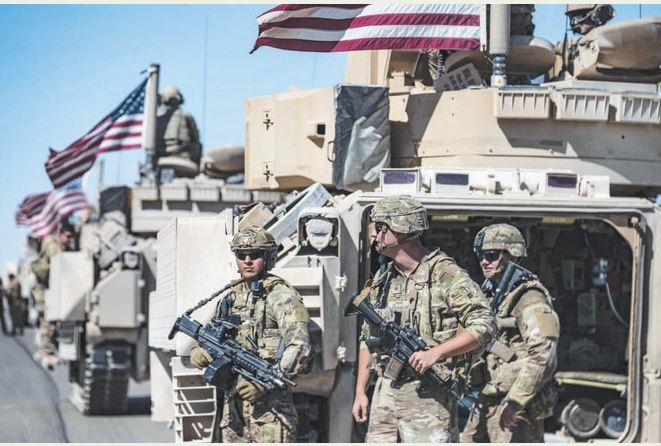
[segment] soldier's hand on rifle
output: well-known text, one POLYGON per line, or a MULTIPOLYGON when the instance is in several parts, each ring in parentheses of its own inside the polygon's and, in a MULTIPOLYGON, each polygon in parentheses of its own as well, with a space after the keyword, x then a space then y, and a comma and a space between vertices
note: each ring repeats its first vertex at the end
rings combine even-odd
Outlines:
POLYGON ((242 399, 249 401, 254 401, 260 398, 266 394, 266 392, 262 386, 256 383, 247 380, 240 376, 237 381, 236 387, 236 391, 242 399))
POLYGON ((205 367, 213 361, 213 357, 203 348, 198 346, 193 348, 191 352, 190 358, 192 365, 199 369, 201 369, 205 367))
POLYGON ((419 373, 423 374, 438 361, 441 357, 441 353, 436 348, 432 348, 424 351, 418 351, 412 354, 409 360, 410 365, 419 373))
POLYGON ((515 405, 509 402, 505 401, 502 407, 500 416, 499 421, 500 428, 503 430, 511 430, 516 424, 517 420, 518 410, 515 405))

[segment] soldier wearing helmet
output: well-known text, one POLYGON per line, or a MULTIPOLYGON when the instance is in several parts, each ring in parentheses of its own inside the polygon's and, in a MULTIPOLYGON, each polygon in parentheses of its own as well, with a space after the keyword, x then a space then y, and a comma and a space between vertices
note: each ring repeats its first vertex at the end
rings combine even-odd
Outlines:
POLYGON ((366 323, 362 327, 353 415, 358 424, 369 421, 366 442, 458 442, 457 404, 453 396, 445 389, 426 386, 418 388, 421 374, 439 360, 454 370, 459 364, 459 356, 484 346, 494 335, 496 328, 488 303, 477 284, 448 256, 437 248, 426 248, 419 238, 429 227, 426 210, 417 200, 407 196, 396 196, 377 201, 371 213, 369 235, 377 251, 391 261, 378 272, 373 280, 368 281, 363 291, 378 313, 388 321, 413 327, 431 348, 425 351, 416 352, 410 359, 410 365, 417 373, 406 367, 396 381, 383 377, 383 370, 390 357, 382 352, 369 350, 366 340, 379 334, 366 323), (366 392, 373 371, 378 375, 368 421, 368 399, 366 392))
POLYGON ((190 160, 199 165, 201 154, 201 147, 198 130, 194 118, 179 107, 185 102, 183 96, 176 86, 167 85, 161 93, 161 105, 157 111, 156 157, 177 157, 190 160))
POLYGON ((605 24, 614 17, 614 8, 608 4, 568 4, 566 7, 566 15, 569 19, 571 28, 574 33, 585 35, 593 29, 605 24))
MULTIPOLYGON (((283 279, 267 272, 276 264, 277 244, 270 233, 260 227, 251 227, 240 230, 233 238, 230 245, 236 257, 236 262, 241 278, 222 299, 217 308, 217 315, 221 317, 229 306, 229 312, 240 314, 242 321, 236 339, 249 349, 254 350, 253 342, 257 346, 260 357, 274 361, 281 339, 284 344, 279 366, 292 377, 305 368, 310 351, 310 342, 308 329, 309 315, 298 292, 283 279)), ((234 382, 234 390, 225 393, 217 441, 228 442, 292 442, 296 440, 298 418, 291 393, 287 390, 273 391, 267 394, 263 388, 257 384, 240 377, 234 382)), ((191 363, 198 368, 206 367, 213 359, 203 348, 195 347, 191 352, 191 363)))
POLYGON ((56 322, 46 320, 45 312, 45 295, 50 283, 50 265, 52 257, 63 251, 71 251, 74 247, 74 228, 66 219, 60 223, 57 235, 49 235, 42 240, 39 256, 30 265, 36 279, 31 290, 38 316, 38 327, 37 350, 33 356, 35 360, 39 362, 45 367, 51 369, 58 363, 57 348, 57 333, 56 322))
POLYGON ((482 288, 488 298, 493 299, 496 288, 503 287, 505 294, 501 304, 494 310, 499 330, 495 340, 487 347, 481 366, 484 377, 481 384, 477 379, 473 384, 484 386, 478 404, 478 412, 471 415, 461 437, 462 442, 543 442, 543 420, 550 416, 557 398, 557 391, 552 377, 557 365, 557 346, 559 335, 559 319, 553 308, 552 299, 548 291, 534 275, 512 281, 508 284, 500 284, 508 262, 516 262, 527 255, 525 238, 517 228, 508 224, 494 224, 480 230, 475 238, 474 246, 485 280, 482 288))

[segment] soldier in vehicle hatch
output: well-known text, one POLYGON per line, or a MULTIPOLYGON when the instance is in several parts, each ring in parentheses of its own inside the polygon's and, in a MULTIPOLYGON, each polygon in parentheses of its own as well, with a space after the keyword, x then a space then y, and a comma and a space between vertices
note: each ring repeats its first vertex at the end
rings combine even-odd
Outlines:
POLYGON ((553 375, 557 365, 557 347, 560 329, 558 317, 554 310, 550 294, 537 278, 526 270, 524 275, 512 275, 507 284, 500 284, 509 262, 516 262, 527 254, 525 239, 517 228, 508 224, 494 224, 479 230, 474 242, 474 249, 486 280, 482 287, 487 297, 491 300, 499 330, 497 337, 487 348, 482 366, 486 376, 483 390, 477 405, 479 410, 471 415, 461 437, 461 442, 543 442, 543 420, 551 415, 557 396, 553 375), (494 309, 494 298, 499 305, 494 309))
MULTIPOLYGON (((309 315, 298 292, 282 278, 268 273, 275 263, 277 248, 274 238, 262 228, 251 227, 240 230, 233 238, 231 244, 242 279, 238 284, 234 285, 218 306, 218 316, 221 316, 221 304, 227 299, 230 304, 230 312, 240 314, 242 321, 236 339, 248 349, 254 350, 247 338, 252 338, 257 346, 260 357, 271 361, 275 358, 281 338, 285 344, 279 367, 291 376, 304 369, 310 353, 310 342, 308 329, 309 315), (254 292, 254 282, 261 283, 260 292, 254 292)), ((220 429, 220 442, 296 442, 298 417, 290 390, 279 390, 266 393, 260 385, 239 377, 234 385, 233 390, 225 394, 220 429)), ((208 352, 198 346, 191 351, 191 363, 198 368, 206 367, 213 359, 208 352)))
POLYGON ((201 154, 201 146, 197 127, 194 118, 180 107, 184 102, 183 96, 177 87, 169 85, 164 88, 160 95, 162 103, 157 112, 156 149, 156 157, 172 156, 190 160, 199 165, 201 154))
POLYGON ((392 261, 366 284, 367 300, 386 321, 413 328, 431 348, 427 350, 415 352, 408 361, 417 374, 408 368, 403 369, 396 380, 384 377, 385 366, 389 359, 388 355, 379 351, 370 351, 366 341, 372 336, 379 336, 367 323, 363 325, 359 354, 356 393, 352 413, 358 423, 369 421, 366 442, 458 442, 458 425, 457 402, 447 389, 428 384, 421 386, 420 375, 437 362, 442 362, 451 369, 456 369, 458 356, 483 347, 496 333, 495 323, 487 302, 478 285, 449 257, 438 249, 425 247, 420 240, 421 234, 429 228, 426 210, 419 202, 407 196, 396 196, 383 199, 375 204, 370 217, 369 235, 378 252, 392 261), (369 415, 367 389, 373 371, 378 375, 369 415))

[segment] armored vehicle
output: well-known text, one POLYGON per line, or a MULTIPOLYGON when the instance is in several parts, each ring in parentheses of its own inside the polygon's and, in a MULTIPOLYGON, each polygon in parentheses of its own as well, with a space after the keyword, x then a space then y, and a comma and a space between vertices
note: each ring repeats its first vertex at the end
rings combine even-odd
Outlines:
MULTIPOLYGON (((145 147, 147 158, 141 169, 140 181, 132 187, 111 187, 100 191, 97 212, 93 220, 80 223, 78 251, 59 253, 51 259, 50 282, 46 297, 46 319, 57 322, 59 360, 69 363, 71 388, 70 399, 83 414, 122 413, 127 412, 129 378, 140 381, 150 378, 150 349, 148 341, 149 295, 155 288, 155 278, 157 267, 156 232, 167 226, 171 219, 186 215, 213 216, 227 209, 232 214, 238 206, 260 201, 269 205, 280 201, 283 194, 276 191, 248 191, 243 184, 243 148, 238 146, 221 147, 207 151, 200 165, 178 157, 154 155, 156 92, 158 88, 158 65, 152 65, 147 89, 146 106, 147 135, 145 147)), ((166 259, 160 261, 166 269, 169 263, 166 259)))
MULTIPOLYGON (((658 335, 659 263, 661 209, 652 198, 660 193, 661 81, 661 17, 596 27, 577 39, 555 45, 532 35, 531 5, 491 5, 488 53, 465 51, 433 55, 411 51, 366 51, 349 54, 345 83, 334 88, 298 91, 247 100, 246 185, 258 189, 306 189, 274 215, 263 216, 261 224, 272 232, 281 247, 275 272, 297 287, 311 313, 316 353, 310 373, 301 377, 294 391, 300 406, 302 440, 350 441, 362 435, 352 418, 358 321, 342 315, 349 298, 377 268, 367 234, 368 213, 376 200, 392 194, 411 194, 429 210, 431 228, 424 237, 425 244, 438 246, 454 258, 480 283, 482 278, 471 244, 479 228, 495 222, 507 222, 521 229, 530 246, 523 266, 537 273, 553 295, 562 328, 555 379, 561 389, 554 416, 546 420, 546 433, 566 441, 601 439, 660 442, 661 385, 658 335), (347 118, 348 104, 361 104, 360 113, 347 118)), ((151 339, 172 351, 172 414, 178 441, 209 440, 213 433, 216 391, 205 384, 186 358, 191 346, 185 339, 165 340, 176 315, 236 277, 227 242, 243 221, 226 213, 211 219, 178 218, 158 234, 159 257, 172 259, 172 269, 156 276, 162 319, 150 321, 151 339), (200 274, 194 284, 184 279, 192 269, 200 274)), ((201 311, 200 318, 209 316, 211 308, 201 311)))

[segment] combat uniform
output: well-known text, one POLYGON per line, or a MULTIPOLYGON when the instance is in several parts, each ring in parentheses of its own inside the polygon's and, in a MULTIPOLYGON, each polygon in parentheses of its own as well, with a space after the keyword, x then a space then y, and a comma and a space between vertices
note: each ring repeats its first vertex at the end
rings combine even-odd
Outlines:
MULTIPOLYGON (((428 345, 435 346, 454 337, 458 330, 468 330, 482 347, 495 335, 496 326, 486 299, 477 284, 449 257, 436 248, 425 256, 408 278, 400 272, 392 262, 366 286, 370 288, 368 299, 382 317, 386 320, 413 327, 428 345)), ((389 358, 381 352, 372 352, 372 365, 378 376, 370 410, 367 442, 395 442, 399 439, 403 442, 456 442, 458 438, 457 401, 445 389, 425 386, 416 391, 420 378, 407 366, 396 381, 382 377, 384 368, 389 358)), ((366 340, 371 336, 378 336, 376 330, 365 323, 361 335, 361 348, 367 348, 366 340)), ((462 358, 453 358, 442 361, 451 368, 457 367, 462 358)))
MULTIPOLYGON (((461 436, 462 442, 543 442, 543 420, 551 415, 557 396, 553 375, 557 365, 557 346, 560 328, 558 316, 553 309, 552 299, 546 288, 533 275, 507 286, 509 290, 496 310, 496 319, 499 329, 499 333, 485 355, 486 382, 478 403, 478 412, 471 416, 461 436), (499 407, 506 401, 510 403, 517 409, 517 424, 510 430, 502 430, 499 425, 500 415, 499 407)), ((505 250, 515 257, 526 256, 525 241, 519 230, 510 225, 496 224, 481 230, 476 239, 474 250, 505 250), (483 233, 483 240, 478 237, 483 233)), ((486 281, 483 287, 488 298, 493 299, 493 292, 498 284, 494 278, 486 281)))
POLYGON ((199 133, 194 119, 191 115, 183 110, 177 105, 167 105, 159 108, 157 119, 157 154, 159 157, 168 156, 172 156, 190 160, 196 163, 200 163, 201 151, 201 147, 199 137, 199 133))
POLYGON ((12 322, 12 334, 16 334, 23 335, 24 329, 25 314, 20 282, 15 277, 9 281, 8 292, 7 294, 12 322))
POLYGON ((56 353, 57 349, 55 338, 56 334, 56 327, 55 323, 46 321, 45 316, 45 292, 49 285, 50 262, 51 258, 63 250, 63 247, 55 236, 49 236, 43 239, 41 250, 39 256, 31 265, 32 270, 36 277, 36 281, 32 288, 32 293, 35 303, 35 307, 38 313, 39 334, 38 339, 41 354, 51 355, 56 353))
MULTIPOLYGON (((234 286, 224 299, 231 299, 231 312, 240 314, 242 322, 237 335, 237 340, 250 350, 254 349, 246 339, 250 335, 259 347, 259 356, 268 360, 274 359, 281 338, 285 344, 280 364, 281 369, 293 375, 305 367, 310 351, 310 342, 308 330, 309 316, 301 297, 286 281, 274 275, 266 274, 262 282, 263 292, 256 296, 250 291, 247 282, 241 282, 234 286)), ((232 390, 224 396, 223 412, 220 424, 220 442, 292 442, 296 440, 298 418, 291 393, 287 390, 272 391, 261 398, 251 402, 243 399, 232 390)), ((220 303, 218 311, 220 316, 220 303)))

